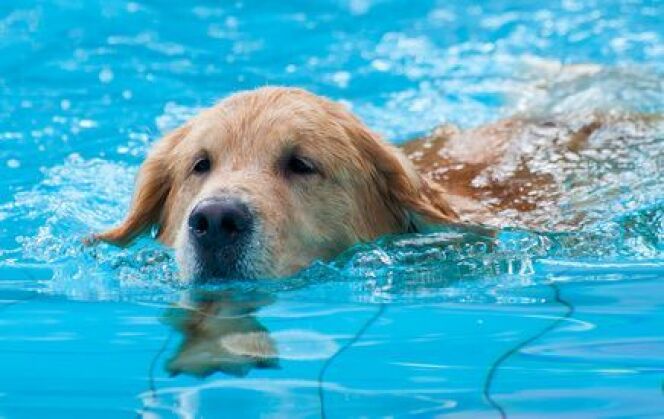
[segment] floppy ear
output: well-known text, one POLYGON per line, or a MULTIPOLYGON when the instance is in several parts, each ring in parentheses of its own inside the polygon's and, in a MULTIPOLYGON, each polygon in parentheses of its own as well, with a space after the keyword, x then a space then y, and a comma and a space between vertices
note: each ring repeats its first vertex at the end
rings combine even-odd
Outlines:
POLYGON ((447 201, 443 189, 417 172, 413 165, 399 149, 384 143, 379 138, 374 138, 373 144, 370 145, 372 159, 377 171, 377 175, 383 179, 382 183, 385 189, 382 193, 389 205, 393 206, 395 212, 400 215, 408 230, 420 230, 423 225, 430 224, 447 224, 459 222, 459 217, 447 201))
POLYGON ((418 173, 413 165, 401 151, 395 147, 386 143, 378 135, 371 133, 356 117, 351 117, 352 121, 346 126, 346 130, 356 142, 361 152, 373 167, 375 182, 381 196, 406 230, 417 231, 427 224, 454 223, 459 223, 459 217, 447 201, 443 189, 418 173))
POLYGON ((130 243, 134 238, 153 225, 160 221, 165 200, 170 190, 172 182, 169 164, 171 152, 175 146, 186 134, 190 129, 185 125, 168 134, 157 142, 142 165, 138 174, 132 203, 128 213, 121 225, 93 237, 119 246, 124 246, 130 243))

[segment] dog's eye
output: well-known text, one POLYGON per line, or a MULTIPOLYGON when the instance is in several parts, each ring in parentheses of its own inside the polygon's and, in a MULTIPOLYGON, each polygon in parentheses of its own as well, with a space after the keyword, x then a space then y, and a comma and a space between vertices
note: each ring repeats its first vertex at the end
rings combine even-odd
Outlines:
POLYGON ((318 173, 318 171, 314 163, 307 159, 296 155, 291 155, 288 159, 286 165, 286 170, 289 174, 302 175, 310 175, 318 173))
POLYGON ((209 171, 211 167, 211 163, 209 159, 210 158, 202 158, 198 160, 197 160, 193 168, 193 172, 199 174, 205 173, 209 171))

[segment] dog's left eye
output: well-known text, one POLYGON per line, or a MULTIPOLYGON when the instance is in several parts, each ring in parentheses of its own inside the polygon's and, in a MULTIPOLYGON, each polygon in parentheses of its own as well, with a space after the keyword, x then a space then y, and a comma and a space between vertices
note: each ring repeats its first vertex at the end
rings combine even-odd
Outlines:
POLYGON ((302 175, 310 175, 318 173, 317 168, 313 162, 306 158, 300 156, 294 155, 290 155, 286 163, 286 170, 289 174, 302 175))
POLYGON ((205 173, 209 171, 211 167, 211 163, 209 159, 210 158, 202 158, 198 160, 194 163, 193 170, 196 174, 200 174, 205 173))

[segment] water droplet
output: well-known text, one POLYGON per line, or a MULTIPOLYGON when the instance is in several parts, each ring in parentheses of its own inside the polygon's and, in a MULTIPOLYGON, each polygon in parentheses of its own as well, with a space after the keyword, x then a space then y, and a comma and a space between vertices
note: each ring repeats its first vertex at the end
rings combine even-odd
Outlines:
POLYGON ((129 2, 126 7, 127 12, 132 13, 136 13, 140 8, 139 4, 138 4, 134 2, 129 2))
POLYGON ((20 161, 16 159, 8 159, 6 163, 7 167, 14 169, 16 169, 20 167, 21 165, 20 161))
POLYGON ((93 128, 97 126, 97 124, 95 121, 88 119, 84 119, 79 121, 79 126, 82 128, 93 128))
POLYGON ((239 23, 237 18, 233 17, 234 16, 230 16, 226 18, 225 22, 226 26, 230 29, 235 29, 237 28, 239 23))
POLYGON ((339 87, 344 88, 348 87, 349 82, 351 78, 351 76, 349 72, 345 71, 338 71, 332 75, 332 81, 338 85, 339 87))
POLYGON ((65 99, 64 99, 60 101, 60 106, 63 111, 69 110, 71 106, 71 102, 69 100, 65 99))
POLYGON ((113 71, 109 68, 103 68, 99 73, 98 78, 99 76, 99 80, 103 83, 109 83, 113 80, 114 76, 113 71))
POLYGON ((371 62, 372 67, 378 71, 384 72, 390 70, 391 66, 390 62, 382 59, 376 59, 371 62))
POLYGON ((161 227, 157 225, 153 225, 151 228, 150 235, 153 239, 155 239, 159 236, 161 227))

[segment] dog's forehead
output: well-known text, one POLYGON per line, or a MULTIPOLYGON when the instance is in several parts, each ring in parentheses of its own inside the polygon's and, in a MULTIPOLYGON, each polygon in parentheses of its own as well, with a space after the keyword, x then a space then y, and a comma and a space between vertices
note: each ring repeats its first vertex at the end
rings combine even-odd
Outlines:
POLYGON ((236 100, 228 102, 223 102, 201 113, 194 119, 188 140, 210 151, 221 150, 234 153, 253 152, 259 151, 263 154, 273 151, 277 152, 288 146, 314 147, 321 151, 329 146, 340 147, 348 142, 345 134, 330 116, 315 102, 281 101, 267 103, 245 100, 236 100))

